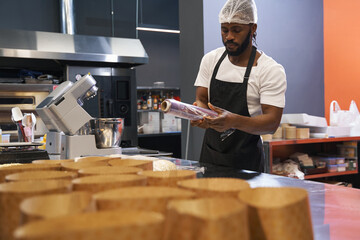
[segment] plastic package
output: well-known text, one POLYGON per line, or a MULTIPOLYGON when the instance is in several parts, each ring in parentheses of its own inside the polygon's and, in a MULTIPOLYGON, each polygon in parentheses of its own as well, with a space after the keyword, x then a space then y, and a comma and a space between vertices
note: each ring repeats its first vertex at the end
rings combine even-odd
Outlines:
POLYGON ((338 170, 338 165, 334 164, 335 165, 329 165, 327 166, 328 170, 328 172, 337 172, 338 170))
POLYGON ((337 166, 337 170, 338 172, 342 172, 346 171, 346 164, 338 164, 337 166))
POLYGON ((324 161, 325 161, 328 166, 331 165, 336 165, 336 162, 337 158, 335 157, 323 157, 319 160, 324 161))
POLYGON ((199 120, 203 118, 208 116, 212 117, 216 117, 218 114, 214 111, 185 103, 172 99, 167 99, 163 101, 161 105, 161 109, 164 113, 168 113, 176 116, 182 118, 190 120, 199 120))
MULTIPOLYGON (((199 120, 203 118, 204 117, 217 117, 218 115, 215 111, 208 109, 203 108, 185 103, 178 101, 174 99, 165 99, 161 104, 161 109, 164 113, 171 114, 184 119, 193 120, 199 120)), ((223 141, 234 132, 235 132, 235 129, 229 129, 223 132, 222 132, 220 137, 222 141, 223 141)))
POLYGON ((295 178, 302 179, 303 180, 305 174, 299 170, 299 165, 295 161, 288 159, 282 163, 278 163, 273 165, 273 172, 281 173, 286 176, 295 178))
POLYGON ((336 160, 336 164, 344 164, 345 162, 345 158, 343 157, 338 157, 336 160))
POLYGON ((356 152, 355 149, 356 151, 356 146, 339 145, 336 147, 338 147, 338 151, 341 156, 348 157, 355 157, 356 152))
POLYGON ((34 129, 36 122, 36 118, 34 114, 32 113, 25 113, 22 120, 22 124, 24 129, 24 132, 26 140, 24 141, 29 142, 34 142, 34 129))
POLYGON ((228 0, 225 4, 221 10, 219 14, 219 22, 222 23, 233 23, 244 24, 257 23, 257 9, 254 0, 228 0))

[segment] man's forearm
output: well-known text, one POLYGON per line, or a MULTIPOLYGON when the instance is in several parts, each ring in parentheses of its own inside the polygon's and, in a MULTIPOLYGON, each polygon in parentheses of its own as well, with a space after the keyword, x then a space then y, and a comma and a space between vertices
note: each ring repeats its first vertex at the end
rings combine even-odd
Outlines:
POLYGON ((256 135, 271 134, 275 132, 279 125, 279 121, 275 121, 274 118, 270 115, 265 114, 253 117, 249 117, 243 116, 236 114, 231 114, 229 117, 230 124, 232 127, 245 132, 256 135))
POLYGON ((196 92, 196 103, 198 107, 200 107, 208 109, 208 89, 203 87, 197 87, 196 92))

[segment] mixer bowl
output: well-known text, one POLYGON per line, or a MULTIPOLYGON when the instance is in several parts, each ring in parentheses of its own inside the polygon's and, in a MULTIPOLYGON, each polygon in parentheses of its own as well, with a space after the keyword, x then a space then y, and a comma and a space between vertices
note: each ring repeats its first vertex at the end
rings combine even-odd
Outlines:
POLYGON ((110 148, 119 147, 119 145, 121 141, 121 136, 123 128, 123 124, 124 120, 123 118, 95 118, 90 120, 90 122, 91 134, 95 135, 96 143, 96 147, 99 148, 110 148))

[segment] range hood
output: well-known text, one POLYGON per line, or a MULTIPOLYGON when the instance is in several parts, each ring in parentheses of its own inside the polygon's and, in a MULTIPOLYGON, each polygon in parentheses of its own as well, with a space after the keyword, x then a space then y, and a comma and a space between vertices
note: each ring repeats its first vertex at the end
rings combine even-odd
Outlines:
POLYGON ((41 60, 47 60, 54 61, 69 65, 109 66, 110 67, 130 67, 148 63, 148 56, 139 39, 121 38, 95 36, 77 35, 73 35, 60 33, 32 31, 5 29, 0 29, 0 66, 4 66, 4 63, 15 62, 22 59, 41 60))

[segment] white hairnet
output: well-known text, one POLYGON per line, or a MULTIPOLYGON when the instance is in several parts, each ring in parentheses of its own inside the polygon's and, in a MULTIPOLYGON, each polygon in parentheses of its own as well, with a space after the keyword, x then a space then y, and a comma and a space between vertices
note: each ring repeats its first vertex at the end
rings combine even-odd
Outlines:
POLYGON ((257 9, 254 0, 228 0, 223 7, 219 14, 219 22, 222 23, 233 23, 244 24, 257 23, 257 9))

